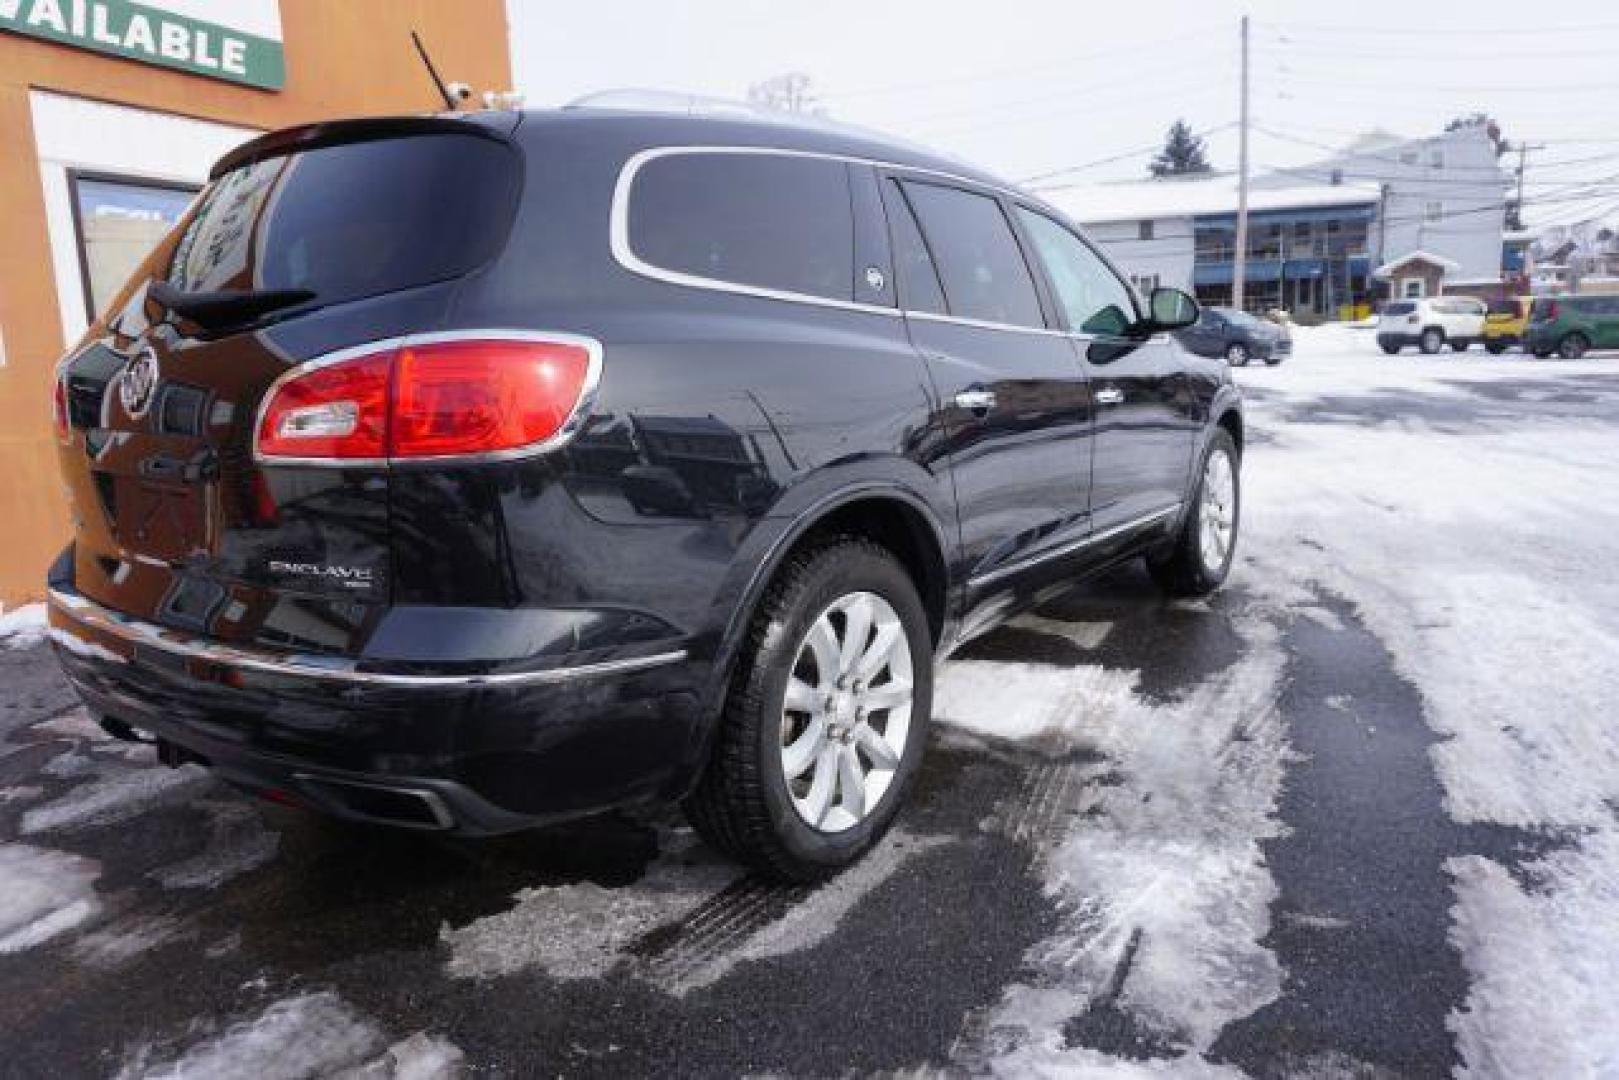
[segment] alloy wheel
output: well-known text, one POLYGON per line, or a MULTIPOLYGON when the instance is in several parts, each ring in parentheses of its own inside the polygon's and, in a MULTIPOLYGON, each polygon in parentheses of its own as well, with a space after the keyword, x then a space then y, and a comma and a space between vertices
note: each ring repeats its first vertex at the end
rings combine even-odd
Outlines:
POLYGON ((1199 506, 1200 554, 1205 569, 1216 576, 1223 568, 1234 539, 1237 507, 1235 477, 1230 457, 1223 449, 1216 449, 1210 454, 1205 466, 1199 506))
POLYGON ((903 759, 911 726, 912 688, 912 655, 905 629, 895 609, 879 594, 862 591, 846 594, 829 605, 811 625, 800 645, 786 691, 780 724, 781 767, 795 811, 809 826, 833 834, 856 826, 877 807, 888 790, 903 759))

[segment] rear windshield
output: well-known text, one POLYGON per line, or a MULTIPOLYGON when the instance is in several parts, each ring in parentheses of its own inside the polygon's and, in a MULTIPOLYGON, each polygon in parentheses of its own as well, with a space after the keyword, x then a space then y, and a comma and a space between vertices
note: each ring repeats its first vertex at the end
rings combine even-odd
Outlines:
POLYGON ((1388 315, 1402 315, 1409 314, 1415 311, 1416 305, 1411 302, 1392 302, 1385 305, 1383 309, 1383 314, 1388 315))
POLYGON ((515 156, 504 144, 475 134, 433 133, 320 147, 249 163, 222 176, 203 193, 197 212, 185 226, 169 270, 169 282, 186 291, 302 289, 312 291, 321 304, 356 299, 456 277, 488 261, 499 250, 512 218, 518 175, 515 156))

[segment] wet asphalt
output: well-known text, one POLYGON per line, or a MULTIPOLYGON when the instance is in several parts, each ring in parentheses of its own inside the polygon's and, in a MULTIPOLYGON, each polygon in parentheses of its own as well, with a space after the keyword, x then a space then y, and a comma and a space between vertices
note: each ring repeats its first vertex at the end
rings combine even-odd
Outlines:
MULTIPOLYGON (((826 890, 784 889, 724 874, 695 907, 657 907, 582 978, 543 961, 478 976, 454 973, 446 934, 512 910, 530 890, 594 884, 607 899, 646 897, 648 878, 711 881, 715 859, 693 843, 674 813, 621 814, 482 843, 352 826, 253 801, 197 774, 67 825, 24 833, 28 812, 96 784, 161 768, 90 732, 44 646, 0 652, 0 841, 75 853, 99 864, 97 920, 38 946, 0 955, 0 1077, 110 1075, 139 1048, 158 1064, 291 995, 328 989, 395 1039, 423 1030, 456 1044, 476 1076, 823 1075, 918 1069, 957 1072, 979 1019, 1024 972, 1025 954, 1059 923, 1032 844, 993 823, 1038 800, 1037 831, 1085 828, 1108 764, 1080 743, 1066 752, 1088 766, 1054 796, 1049 751, 936 729, 918 789, 900 822, 904 852, 865 879, 851 905, 826 890), (758 956, 749 945, 806 913, 783 947, 758 956), (135 944, 97 952, 84 939, 101 929, 135 944)), ((1445 1019, 1466 997, 1467 976, 1449 940, 1447 857, 1480 852, 1513 867, 1545 851, 1555 838, 1452 824, 1443 809, 1418 696, 1346 602, 1321 593, 1311 614, 1277 615, 1285 663, 1278 706, 1291 750, 1277 812, 1287 829, 1261 847, 1278 890, 1265 940, 1284 970, 1280 997, 1223 1029, 1206 1056, 1259 1076, 1291 1075, 1325 1060, 1354 1062, 1351 1075, 1445 1076, 1459 1063, 1445 1019)), ((971 645, 962 658, 1055 666, 1095 665, 1139 671, 1138 693, 1168 703, 1239 660, 1246 646, 1233 624, 1257 603, 1240 582, 1203 605, 1166 603, 1139 569, 1125 568, 1041 609, 1041 628, 1008 626, 971 645), (1108 627, 1099 637, 1048 632, 1060 623, 1108 627)), ((1131 1013, 1126 993, 1134 939, 1107 988, 1075 1009, 1062 1031, 1069 1043, 1143 1061, 1184 1053, 1183 1043, 1131 1013)), ((1614 409, 1613 383, 1570 383, 1560 400, 1515 401, 1509 382, 1480 388, 1472 399, 1343 401, 1340 411, 1440 410, 1434 421, 1466 426, 1470 414, 1504 408, 1614 409)))

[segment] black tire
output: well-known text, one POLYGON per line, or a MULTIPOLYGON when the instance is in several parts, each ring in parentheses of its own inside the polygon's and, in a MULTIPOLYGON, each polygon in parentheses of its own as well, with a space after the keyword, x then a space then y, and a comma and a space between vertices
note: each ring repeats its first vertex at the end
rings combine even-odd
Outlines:
POLYGON ((1401 346, 1394 344, 1381 344, 1379 348, 1387 355, 1396 355, 1401 351, 1401 346))
POLYGON ((1451 343, 1452 350, 1457 353, 1464 353, 1472 346, 1473 342, 1471 340, 1455 339, 1451 343))
POLYGON ((1156 584, 1167 594, 1178 597, 1204 596, 1216 590, 1228 576, 1240 534, 1241 510, 1241 459, 1232 436, 1221 427, 1212 437, 1199 463, 1198 481, 1193 493, 1192 503, 1175 538, 1164 548, 1147 556, 1147 567, 1156 584), (1201 510, 1209 460, 1216 453, 1228 454, 1233 484, 1232 531, 1231 543, 1218 569, 1211 569, 1203 558, 1201 520, 1201 510))
POLYGON ((1281 357, 1269 357, 1271 358, 1266 358, 1265 363, 1269 366, 1278 366, 1283 362, 1281 357))
POLYGON ((1574 360, 1581 359, 1589 349, 1590 343, 1584 335, 1576 332, 1565 335, 1559 342, 1557 352, 1563 359, 1574 360))
POLYGON ((1431 355, 1438 354, 1445 343, 1445 336, 1443 331, 1435 327, 1431 327, 1424 330, 1419 339, 1418 348, 1424 354, 1431 355))
POLYGON ((791 555, 768 589, 752 621, 733 674, 708 766, 683 808, 696 830, 712 845, 768 877, 782 881, 811 882, 824 879, 860 857, 886 832, 914 783, 926 739, 933 681, 933 650, 927 615, 910 576, 888 550, 863 538, 839 537, 791 555), (889 786, 874 809, 843 832, 823 832, 811 826, 795 809, 781 762, 781 732, 787 684, 807 633, 823 611, 838 598, 859 590, 875 593, 888 602, 900 619, 912 657, 912 713, 904 750, 889 786))
POLYGON ((1504 353, 1508 347, 1506 344, 1497 342, 1486 342, 1485 347, 1488 353, 1492 355, 1500 355, 1504 353))
POLYGON ((1243 367, 1247 365, 1250 359, 1250 352, 1247 346, 1241 342, 1231 342, 1226 346, 1225 354, 1228 364, 1234 367, 1243 367))

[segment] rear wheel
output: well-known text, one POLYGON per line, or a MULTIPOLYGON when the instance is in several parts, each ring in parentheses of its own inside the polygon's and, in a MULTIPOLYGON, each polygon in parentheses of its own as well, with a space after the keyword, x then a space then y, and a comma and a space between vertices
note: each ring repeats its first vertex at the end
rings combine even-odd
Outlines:
POLYGON ((1246 366, 1250 358, 1249 348, 1243 342, 1231 342, 1227 347, 1225 353, 1227 361, 1231 366, 1240 367, 1246 366))
POLYGON ((793 556, 770 587, 754 619, 728 695, 710 764, 684 809, 697 830, 715 846, 774 878, 796 881, 817 881, 856 859, 887 830, 913 781, 920 761, 931 704, 933 656, 926 614, 910 576, 886 549, 865 540, 844 537, 793 556))
POLYGON ((1429 328, 1423 331, 1419 339, 1419 348, 1422 353, 1431 355, 1439 353, 1445 342, 1445 336, 1442 330, 1435 328, 1429 328))
POLYGON ((1161 589, 1173 596, 1202 596, 1220 587, 1228 575, 1234 554, 1240 520, 1240 457, 1230 433, 1221 428, 1212 436, 1202 462, 1202 469, 1192 505, 1175 539, 1166 550, 1147 556, 1148 570, 1161 589))
POLYGON ((1564 336, 1558 344, 1558 354, 1564 359, 1575 360, 1582 358, 1589 348, 1590 342, 1581 333, 1571 333, 1564 336))
POLYGON ((1387 355, 1395 355, 1399 353, 1401 346, 1392 343, 1380 345, 1381 350, 1387 355))
POLYGON ((1488 353, 1492 355, 1501 355, 1506 351, 1507 345, 1503 343, 1490 341, 1485 343, 1485 347, 1488 353))
POLYGON ((1473 342, 1469 340, 1457 339, 1451 342, 1453 351, 1459 353, 1465 352, 1472 346, 1473 342))

